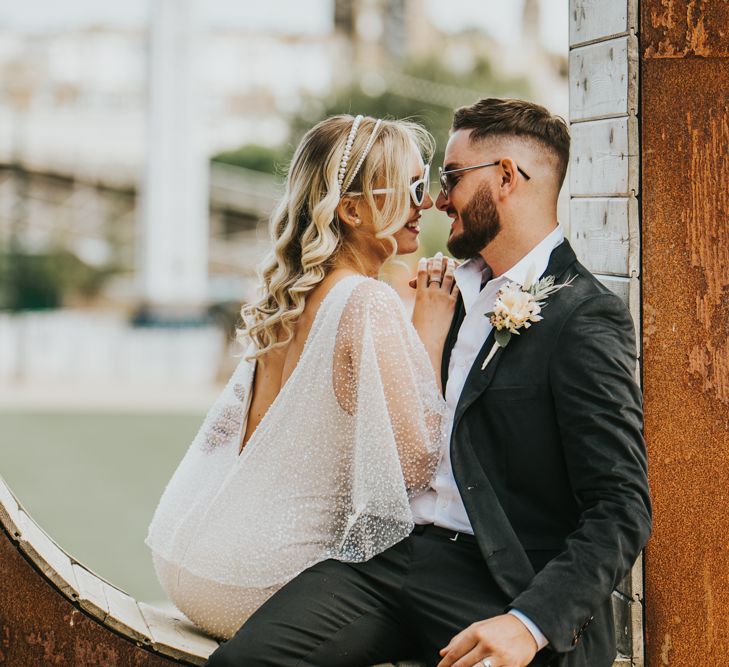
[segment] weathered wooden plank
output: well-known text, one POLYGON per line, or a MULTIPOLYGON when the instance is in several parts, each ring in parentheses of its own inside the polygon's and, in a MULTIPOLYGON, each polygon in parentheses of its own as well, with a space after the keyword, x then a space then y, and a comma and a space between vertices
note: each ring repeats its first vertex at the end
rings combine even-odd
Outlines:
POLYGON ((619 276, 612 276, 596 275, 600 282, 620 297, 627 306, 630 307, 630 278, 619 276))
POLYGON ((641 553, 637 559, 631 570, 618 585, 615 589, 627 597, 640 601, 643 599, 643 583, 642 579, 643 575, 642 569, 643 561, 643 554, 641 553))
POLYGON ((637 198, 632 197, 573 198, 570 202, 570 241, 580 261, 594 273, 629 277, 639 275, 640 269, 639 236, 639 215, 637 198))
POLYGON ((631 590, 633 601, 631 608, 631 616, 632 656, 634 665, 643 666, 645 659, 645 644, 643 628, 644 599, 643 582, 643 554, 641 553, 631 571, 631 590))
POLYGON ((103 581, 104 592, 108 605, 108 614, 105 621, 106 625, 137 641, 147 644, 152 642, 151 633, 137 604, 136 600, 124 592, 103 581))
POLYGON ((615 117, 636 113, 638 105, 638 42, 635 36, 631 35, 574 49, 569 53, 569 72, 570 120, 573 122, 615 117))
POLYGON ((572 48, 583 44, 627 34, 632 31, 637 33, 638 19, 638 0, 621 0, 617 1, 595 0, 570 0, 569 21, 569 43, 572 48))
POLYGON ((633 567, 630 574, 630 588, 631 596, 636 600, 642 602, 644 598, 643 581, 643 554, 641 553, 633 567))
POLYGON ((572 144, 570 167, 570 192, 572 196, 635 196, 639 189, 639 156, 637 119, 632 116, 622 118, 571 124, 572 144))
POLYGON ((181 617, 169 614, 147 604, 139 602, 138 606, 151 633, 154 649, 173 658, 187 660, 195 664, 200 665, 204 663, 209 655, 218 647, 218 643, 205 635, 187 620, 181 617))
POLYGON ((16 500, 9 488, 6 484, 2 477, 0 477, 0 522, 11 536, 15 539, 20 538, 19 515, 19 508, 16 500))
POLYGON ((613 613, 616 642, 616 647, 619 654, 626 655, 632 655, 631 634, 632 627, 631 622, 631 607, 633 603, 630 598, 624 596, 618 592, 614 592, 611 597, 613 613))
MULTIPOLYGON (((629 278, 618 276, 608 276, 595 274, 598 280, 621 298, 628 308, 632 318, 635 329, 636 347, 636 353, 639 358, 641 351, 640 340, 640 311, 641 307, 640 300, 640 280, 636 277, 629 278)), ((640 367, 636 367, 636 380, 639 381, 640 377, 640 367)))
POLYGON ((83 609, 100 621, 104 622, 108 615, 108 604, 104 590, 104 582, 95 575, 82 566, 77 563, 73 563, 73 568, 78 588, 78 602, 83 609))
POLYGON ((19 542, 20 547, 40 570, 57 586, 62 593, 74 601, 78 596, 78 588, 72 562, 68 556, 22 509, 19 514, 21 538, 19 542))
POLYGON ((617 585, 615 590, 624 595, 632 599, 632 590, 631 586, 632 580, 632 571, 617 585))
POLYGON ((645 644, 643 630, 643 603, 639 601, 635 600, 631 603, 630 609, 631 615, 630 619, 631 627, 631 638, 632 652, 631 656, 633 661, 633 665, 643 667, 645 658, 645 644))
POLYGON ((616 589, 620 602, 613 598, 613 608, 615 615, 615 627, 618 651, 625 655, 630 655, 633 660, 633 664, 642 666, 644 662, 643 615, 643 579, 642 575, 643 561, 643 555, 641 554, 628 575, 622 580, 616 589))

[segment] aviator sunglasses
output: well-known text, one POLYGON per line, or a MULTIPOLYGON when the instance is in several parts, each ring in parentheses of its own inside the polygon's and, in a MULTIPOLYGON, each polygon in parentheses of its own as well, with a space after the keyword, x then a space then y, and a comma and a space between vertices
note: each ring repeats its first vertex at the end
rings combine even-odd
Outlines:
MULTIPOLYGON (((430 165, 425 165, 422 177, 410 184, 409 188, 412 201, 417 208, 423 204, 425 196, 429 189, 430 165)), ((385 194, 393 191, 393 188, 380 188, 372 190, 372 194, 385 194)), ((359 196, 363 193, 346 193, 350 196, 359 196)))
MULTIPOLYGON (((440 166, 439 169, 439 178, 442 195, 447 199, 450 193, 458 182, 458 178, 455 178, 450 175, 458 173, 486 167, 495 166, 500 164, 500 159, 494 162, 454 169, 444 171, 440 166)), ((517 165, 518 172, 521 173, 525 180, 530 180, 530 176, 517 165)))

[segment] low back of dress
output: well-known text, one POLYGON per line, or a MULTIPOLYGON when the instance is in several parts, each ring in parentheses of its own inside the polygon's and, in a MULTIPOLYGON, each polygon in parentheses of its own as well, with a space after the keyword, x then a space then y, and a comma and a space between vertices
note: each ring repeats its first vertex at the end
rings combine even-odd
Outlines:
POLYGON ((314 563, 330 558, 356 562, 368 559, 404 538, 413 529, 408 495, 425 486, 437 464, 443 406, 427 356, 395 292, 380 281, 354 275, 340 280, 322 300, 298 363, 239 456, 238 452, 256 364, 243 357, 164 491, 150 526, 146 542, 156 555, 199 578, 236 587, 270 589, 280 586, 314 563))

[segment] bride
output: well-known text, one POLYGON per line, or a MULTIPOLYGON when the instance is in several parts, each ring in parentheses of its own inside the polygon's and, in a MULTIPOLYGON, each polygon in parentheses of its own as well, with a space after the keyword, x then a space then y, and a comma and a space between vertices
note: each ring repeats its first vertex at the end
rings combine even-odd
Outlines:
POLYGON ((239 333, 246 352, 163 493, 145 541, 151 549, 158 578, 171 600, 191 620, 214 637, 229 639, 261 604, 301 571, 323 560, 364 561, 407 537, 413 525, 408 498, 426 488, 438 461, 443 405, 440 389, 440 356, 456 300, 452 263, 438 260, 420 266, 412 325, 395 291, 375 278, 388 257, 417 250, 420 212, 432 206, 428 185, 432 137, 418 124, 343 115, 322 120, 305 135, 292 159, 283 198, 271 218, 273 253, 263 262, 261 299, 242 309, 243 327, 239 333))

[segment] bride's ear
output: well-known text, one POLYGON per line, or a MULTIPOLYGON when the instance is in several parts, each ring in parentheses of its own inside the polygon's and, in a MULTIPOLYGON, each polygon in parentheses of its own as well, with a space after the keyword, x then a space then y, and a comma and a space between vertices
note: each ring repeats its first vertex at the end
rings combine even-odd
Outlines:
POLYGON ((361 220, 358 209, 358 202, 353 198, 345 196, 340 201, 336 210, 338 218, 345 224, 351 227, 357 227, 361 224, 361 220))

